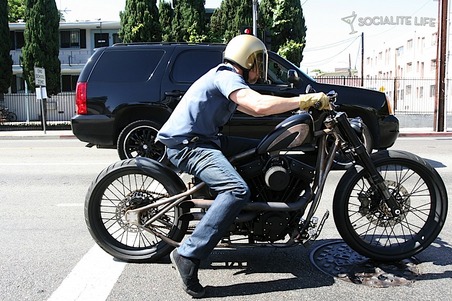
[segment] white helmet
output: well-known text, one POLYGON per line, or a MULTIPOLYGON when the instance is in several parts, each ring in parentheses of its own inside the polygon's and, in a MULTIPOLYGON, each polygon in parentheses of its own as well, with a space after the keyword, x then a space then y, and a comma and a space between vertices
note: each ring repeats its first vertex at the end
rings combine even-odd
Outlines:
POLYGON ((267 80, 267 67, 268 57, 267 50, 263 42, 255 36, 246 34, 242 34, 231 39, 229 43, 228 43, 224 52, 224 60, 239 65, 243 70, 245 74, 245 80, 247 80, 247 72, 257 65, 259 73, 260 79, 266 82, 267 80))

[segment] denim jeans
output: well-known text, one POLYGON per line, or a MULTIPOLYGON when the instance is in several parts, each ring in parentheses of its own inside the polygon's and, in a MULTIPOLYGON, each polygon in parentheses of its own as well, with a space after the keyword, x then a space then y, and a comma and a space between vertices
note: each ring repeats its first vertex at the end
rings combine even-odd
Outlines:
POLYGON ((198 224, 190 237, 185 240, 178 250, 179 255, 190 258, 203 259, 208 257, 211 252, 220 240, 226 233, 243 206, 249 201, 250 193, 249 189, 246 183, 229 162, 225 156, 229 156, 246 150, 257 145, 257 140, 228 137, 221 137, 221 151, 214 143, 196 143, 167 149, 168 159, 181 170, 193 175, 207 184, 213 190, 217 192, 217 196, 212 205, 198 224))

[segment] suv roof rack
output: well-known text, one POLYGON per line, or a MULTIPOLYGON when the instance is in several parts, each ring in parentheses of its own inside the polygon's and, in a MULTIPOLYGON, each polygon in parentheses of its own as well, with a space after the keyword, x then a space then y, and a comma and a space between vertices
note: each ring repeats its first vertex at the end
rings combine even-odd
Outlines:
POLYGON ((206 43, 200 43, 180 42, 131 42, 129 43, 118 43, 111 45, 114 46, 126 46, 145 45, 226 45, 223 43, 216 43, 212 42, 206 43))

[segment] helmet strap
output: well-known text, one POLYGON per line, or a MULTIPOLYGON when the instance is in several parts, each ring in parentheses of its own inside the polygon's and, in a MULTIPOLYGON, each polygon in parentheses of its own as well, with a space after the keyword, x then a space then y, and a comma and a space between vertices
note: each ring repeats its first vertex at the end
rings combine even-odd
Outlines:
POLYGON ((240 68, 242 69, 243 77, 246 83, 247 82, 248 84, 249 74, 249 70, 244 68, 240 68))

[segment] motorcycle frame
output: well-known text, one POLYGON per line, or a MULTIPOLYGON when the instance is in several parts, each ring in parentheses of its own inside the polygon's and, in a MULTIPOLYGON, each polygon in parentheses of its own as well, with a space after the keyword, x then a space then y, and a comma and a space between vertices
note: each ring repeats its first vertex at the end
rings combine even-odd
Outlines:
MULTIPOLYGON (((388 190, 383 179, 374 166, 370 157, 358 136, 349 123, 345 113, 331 111, 330 116, 326 118, 324 123, 326 128, 315 132, 314 136, 317 141, 317 150, 316 173, 311 185, 299 199, 299 201, 290 204, 273 202, 263 203, 251 202, 243 209, 251 211, 292 211, 300 210, 303 217, 309 204, 309 209, 303 220, 305 221, 300 229, 299 234, 307 233, 312 226, 310 222, 318 208, 327 179, 334 163, 335 153, 344 146, 350 149, 354 158, 359 160, 369 172, 369 180, 377 186, 391 210, 396 215, 398 207, 388 190), (329 143, 328 138, 333 136, 333 143, 329 143)), ((213 200, 203 199, 188 199, 191 195, 205 187, 205 183, 201 182, 183 192, 133 210, 129 210, 125 213, 125 217, 128 222, 160 238, 170 245, 177 247, 181 244, 169 238, 148 226, 157 220, 173 208, 187 201, 193 202, 194 208, 209 208, 213 200), (144 223, 140 223, 141 212, 160 207, 159 212, 144 223)), ((315 233, 297 239, 303 244, 317 238, 329 213, 327 210, 315 233)), ((255 149, 238 154, 230 159, 232 163, 255 155, 255 149)), ((290 245, 295 241, 292 236, 285 245, 290 245)))

